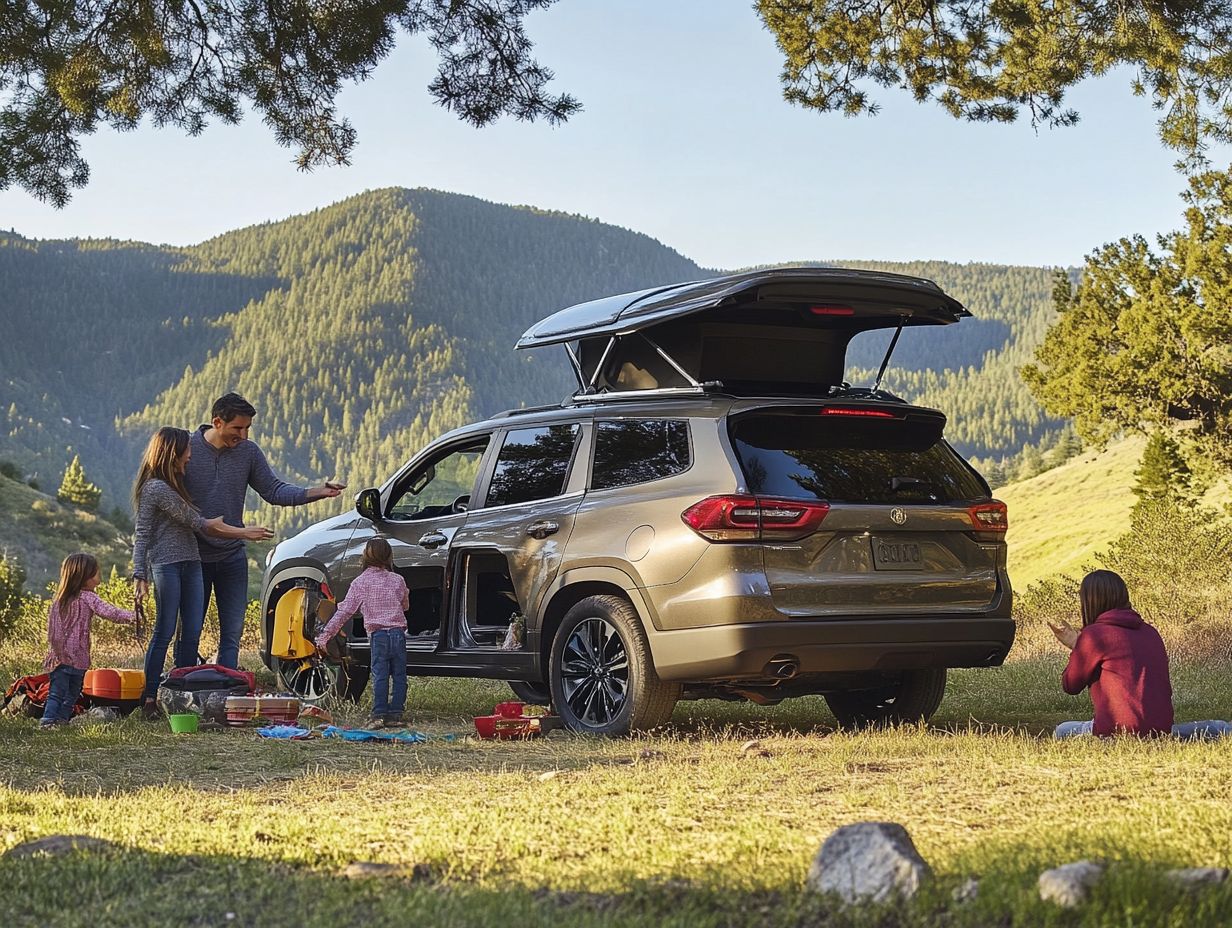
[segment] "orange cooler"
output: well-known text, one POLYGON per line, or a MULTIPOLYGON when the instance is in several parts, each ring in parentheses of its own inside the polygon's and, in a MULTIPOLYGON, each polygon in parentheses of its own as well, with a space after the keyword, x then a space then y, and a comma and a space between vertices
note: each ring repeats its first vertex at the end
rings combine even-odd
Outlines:
POLYGON ((143 670, 117 669, 95 669, 87 671, 84 679, 83 690, 85 694, 99 699, 118 700, 140 699, 144 688, 145 679, 143 670))
POLYGON ((131 709, 140 703, 144 687, 144 671, 138 670, 101 668, 87 671, 83 682, 83 692, 94 705, 108 705, 131 709))

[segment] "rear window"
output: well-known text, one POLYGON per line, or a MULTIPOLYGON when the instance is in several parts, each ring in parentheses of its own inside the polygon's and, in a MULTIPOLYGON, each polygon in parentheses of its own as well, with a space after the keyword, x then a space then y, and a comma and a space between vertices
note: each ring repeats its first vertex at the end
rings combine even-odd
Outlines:
POLYGON ((815 410, 801 414, 753 414, 732 420, 731 435, 750 490, 761 495, 822 500, 845 503, 900 504, 963 501, 988 497, 990 492, 979 476, 941 439, 939 423, 917 421, 819 417, 815 410))

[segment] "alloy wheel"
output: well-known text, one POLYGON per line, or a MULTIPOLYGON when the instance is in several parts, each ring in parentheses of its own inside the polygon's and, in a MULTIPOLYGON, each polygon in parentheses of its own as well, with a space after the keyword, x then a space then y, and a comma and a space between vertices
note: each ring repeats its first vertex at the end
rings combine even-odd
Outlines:
POLYGON ((588 726, 597 727, 609 724, 622 711, 628 698, 629 662, 626 646, 615 626, 601 618, 588 618, 580 623, 571 633, 564 647, 561 670, 564 697, 575 717, 588 726))

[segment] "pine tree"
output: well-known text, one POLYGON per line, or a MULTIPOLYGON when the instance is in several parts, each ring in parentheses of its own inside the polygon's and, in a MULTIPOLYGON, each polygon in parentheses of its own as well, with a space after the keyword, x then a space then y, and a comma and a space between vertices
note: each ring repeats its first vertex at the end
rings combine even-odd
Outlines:
POLYGON ((0 552, 0 632, 5 631, 16 619, 22 604, 26 574, 19 562, 9 557, 7 552, 0 552))
POLYGON ((1185 501, 1189 498, 1191 472, 1175 440, 1165 431, 1154 432, 1148 441, 1135 476, 1137 480, 1132 492, 1139 497, 1139 505, 1145 502, 1167 500, 1185 501))
POLYGON ((89 481, 77 455, 75 455, 65 472, 63 479, 56 497, 62 501, 86 510, 93 511, 97 509, 102 492, 100 488, 89 481))

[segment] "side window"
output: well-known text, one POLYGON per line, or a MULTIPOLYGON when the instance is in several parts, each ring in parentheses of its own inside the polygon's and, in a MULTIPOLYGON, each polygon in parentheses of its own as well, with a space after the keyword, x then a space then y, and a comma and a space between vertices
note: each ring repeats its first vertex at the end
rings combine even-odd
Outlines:
POLYGON ((507 433, 497 461, 486 500, 486 506, 491 507, 551 498, 562 494, 579 429, 578 424, 569 424, 514 430, 507 433))
POLYGON ((483 454, 487 447, 489 438, 485 436, 477 441, 451 449, 442 456, 421 465, 405 477, 395 489, 386 516, 392 520, 410 521, 437 517, 460 511, 469 505, 469 499, 483 454))
POLYGON ((687 422, 682 420, 623 420, 597 422, 591 488, 598 489, 620 487, 659 479, 683 472, 691 463, 687 422))

